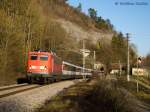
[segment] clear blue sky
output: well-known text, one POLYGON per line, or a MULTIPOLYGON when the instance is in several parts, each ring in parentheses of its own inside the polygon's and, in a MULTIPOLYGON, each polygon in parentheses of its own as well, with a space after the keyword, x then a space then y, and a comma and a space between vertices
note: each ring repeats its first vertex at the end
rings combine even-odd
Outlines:
POLYGON ((82 5, 82 11, 86 13, 87 15, 89 7, 90 8, 94 8, 97 10, 98 14, 98 16, 102 16, 105 19, 110 19, 111 23, 116 27, 114 28, 118 31, 120 31, 124 34, 128 32, 131 33, 131 37, 130 42, 135 44, 138 50, 138 54, 142 56, 144 56, 149 53, 150 53, 150 0, 69 0, 68 3, 73 6, 76 7, 80 2, 82 5), (142 5, 136 4, 136 2, 144 2, 144 4, 142 5))

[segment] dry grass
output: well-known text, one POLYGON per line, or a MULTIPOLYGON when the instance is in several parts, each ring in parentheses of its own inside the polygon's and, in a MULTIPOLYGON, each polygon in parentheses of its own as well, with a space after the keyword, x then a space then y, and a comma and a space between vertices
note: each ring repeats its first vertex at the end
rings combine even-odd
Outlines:
POLYGON ((89 83, 81 83, 68 89, 67 89, 57 96, 53 98, 52 99, 52 100, 47 102, 45 106, 38 111, 43 112, 137 112, 137 106, 135 101, 136 101, 132 95, 125 90, 120 88, 117 86, 117 82, 113 81, 104 80, 100 80, 90 86, 89 83))
MULTIPOLYGON (((150 76, 142 76, 138 77, 138 79, 139 80, 150 86, 150 76)), ((135 76, 135 78, 136 78, 136 77, 135 76)))
POLYGON ((150 106, 150 90, 141 85, 139 85, 139 91, 137 94, 137 87, 136 82, 131 82, 133 81, 127 82, 126 79, 122 78, 119 78, 118 83, 121 87, 123 87, 133 94, 134 96, 135 94, 136 98, 144 102, 150 106))

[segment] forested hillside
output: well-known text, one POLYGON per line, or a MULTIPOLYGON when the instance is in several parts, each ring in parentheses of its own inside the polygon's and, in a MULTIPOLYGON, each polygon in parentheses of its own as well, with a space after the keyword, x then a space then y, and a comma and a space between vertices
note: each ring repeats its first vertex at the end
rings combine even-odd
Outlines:
MULTIPOLYGON (((77 52, 82 48, 82 44, 83 38, 75 38, 69 33, 67 31, 63 26, 60 21, 67 21, 80 27, 86 34, 90 31, 97 32, 97 40, 92 41, 94 37, 88 36, 85 41, 86 47, 87 49, 91 50, 91 55, 86 59, 87 67, 92 67, 93 61, 93 55, 92 53, 95 49, 96 53, 97 61, 101 62, 109 67, 111 62, 118 62, 119 59, 122 63, 126 63, 126 40, 121 33, 116 32, 109 20, 105 20, 101 17, 98 17, 93 9, 89 9, 89 15, 85 15, 79 8, 75 8, 68 5, 65 0, 1 0, 0 3, 0 78, 0 83, 2 84, 15 82, 16 78, 25 75, 25 72, 27 56, 28 51, 40 48, 46 50, 51 50, 63 59, 82 66, 82 55, 77 52), (108 44, 106 41, 109 37, 105 37, 105 34, 109 34, 114 35, 109 38, 108 44), (104 34, 103 38, 98 34, 104 34)), ((135 55, 134 51, 131 46, 131 59, 133 59, 135 55)))

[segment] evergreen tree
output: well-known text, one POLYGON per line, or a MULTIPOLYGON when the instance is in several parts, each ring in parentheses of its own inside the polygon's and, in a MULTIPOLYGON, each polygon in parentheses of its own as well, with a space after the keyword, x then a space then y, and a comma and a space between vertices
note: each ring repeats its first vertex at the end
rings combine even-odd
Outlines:
POLYGON ((89 8, 88 11, 89 16, 95 21, 96 21, 97 17, 97 11, 93 8, 89 8))
POLYGON ((80 13, 82 10, 82 4, 80 2, 78 6, 77 5, 77 9, 80 13))

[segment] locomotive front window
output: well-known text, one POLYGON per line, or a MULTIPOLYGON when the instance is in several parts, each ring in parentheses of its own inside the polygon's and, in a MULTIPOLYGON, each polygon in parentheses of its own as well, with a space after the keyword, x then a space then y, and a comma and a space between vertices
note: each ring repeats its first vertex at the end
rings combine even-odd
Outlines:
POLYGON ((43 55, 45 56, 40 56, 40 60, 43 61, 47 61, 48 60, 48 56, 47 56, 43 55))
POLYGON ((37 60, 38 56, 36 55, 31 55, 30 59, 33 60, 37 60))

